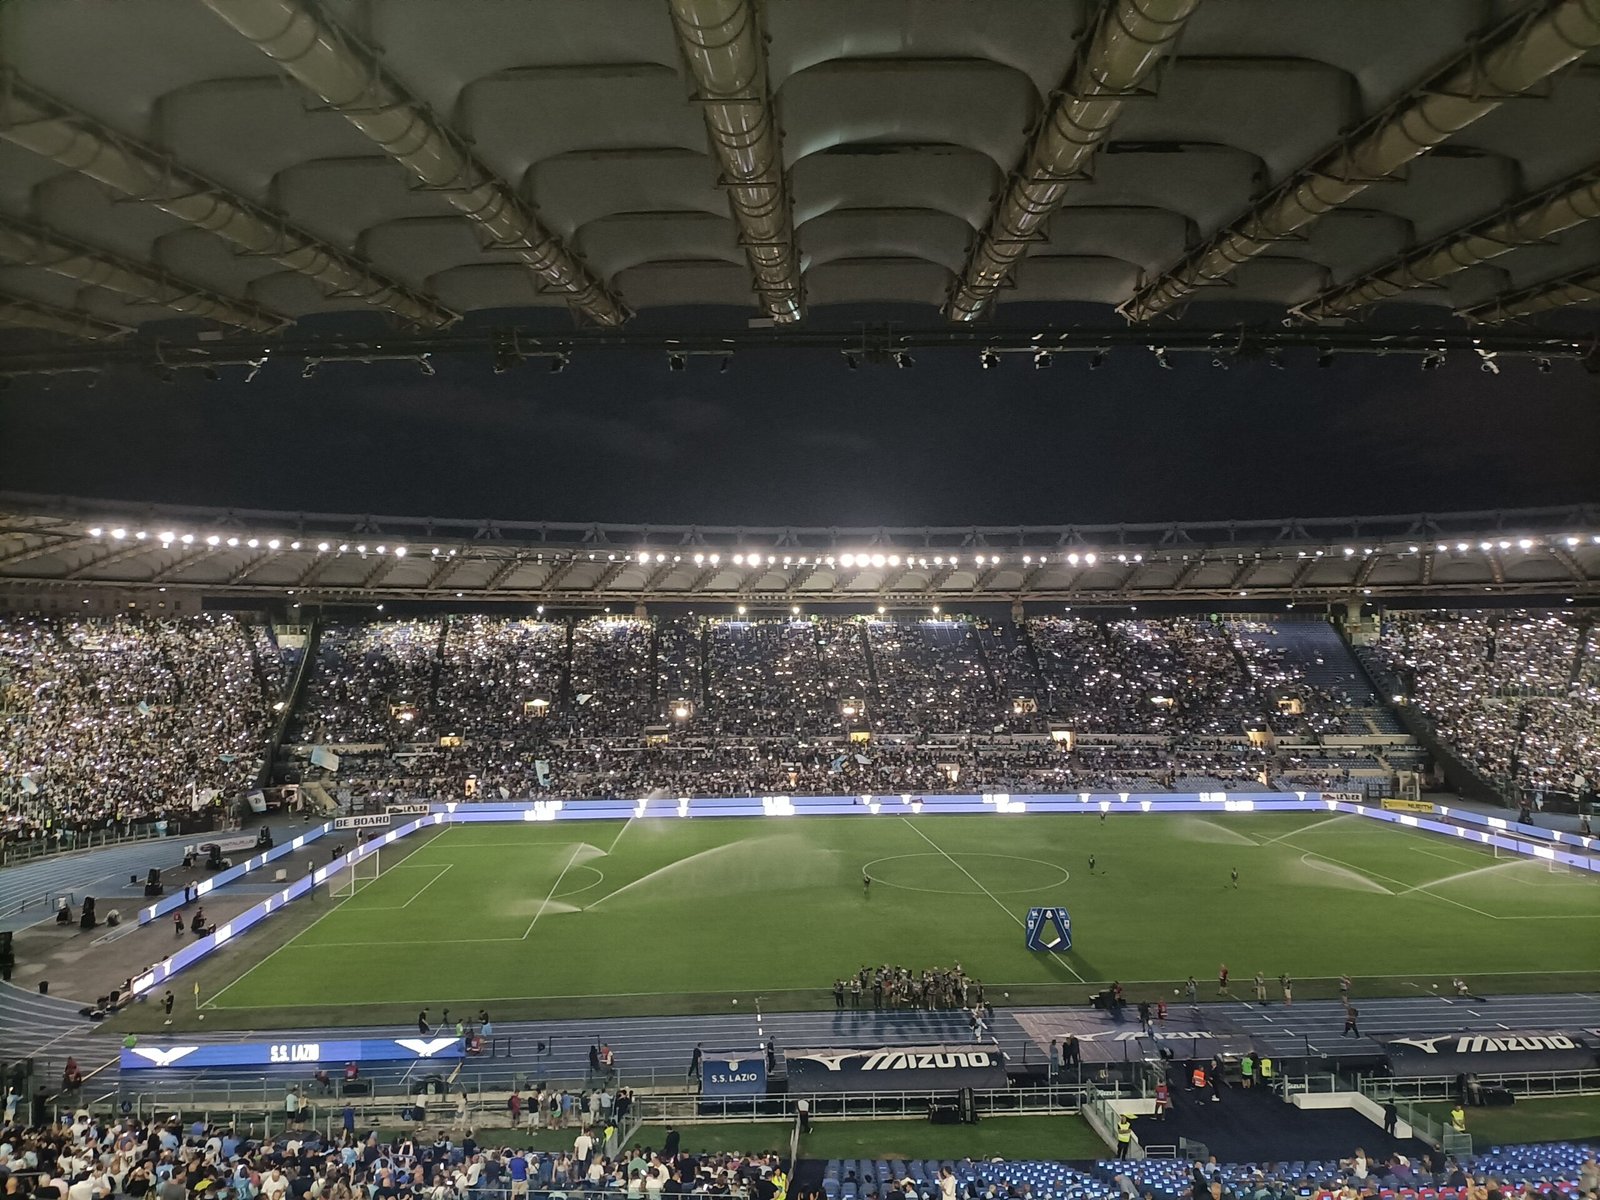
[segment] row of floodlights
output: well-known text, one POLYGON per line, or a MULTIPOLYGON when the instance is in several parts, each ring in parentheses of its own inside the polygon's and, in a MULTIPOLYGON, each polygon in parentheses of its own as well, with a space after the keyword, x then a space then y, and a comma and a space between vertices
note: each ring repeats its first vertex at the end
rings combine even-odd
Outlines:
MULTIPOLYGON (((280 538, 163 531, 96 526, 86 530, 91 538, 107 537, 113 541, 157 542, 163 546, 202 544, 210 548, 287 549, 297 551, 312 547, 319 553, 391 554, 402 559, 411 553, 406 545, 290 540, 280 538)), ((735 552, 727 559, 735 567, 809 566, 850 569, 960 566, 964 559, 958 554, 912 555, 872 552, 806 556, 735 552)), ((978 553, 970 556, 971 564, 981 567, 1020 562, 1026 566, 1063 562, 1070 566, 1093 566, 1100 562, 1143 563, 1143 552, 1101 555, 1091 550, 1054 555, 1026 553, 1008 558, 997 553, 978 553)), ((1586 535, 1570 534, 1542 539, 1527 538, 1448 542, 1438 542, 1434 549, 1438 553, 1521 549, 1529 552, 1541 544, 1572 549, 1582 544, 1586 535)), ((686 555, 643 550, 623 556, 625 561, 660 565, 683 562, 686 555)), ((719 553, 696 552, 689 559, 695 566, 721 566, 724 557, 719 553)), ((1383 552, 1375 547, 1342 547, 1343 558, 1370 557, 1383 552)), ((430 557, 454 557, 457 549, 433 547, 430 557)), ((1324 557, 1328 551, 1297 551, 1298 558, 1324 557)), ((1411 543, 1403 554, 1421 554, 1421 545, 1411 543)), ((1586 536, 1591 544, 1600 545, 1600 533, 1586 536)), ((618 554, 608 553, 606 561, 617 562, 618 554)))

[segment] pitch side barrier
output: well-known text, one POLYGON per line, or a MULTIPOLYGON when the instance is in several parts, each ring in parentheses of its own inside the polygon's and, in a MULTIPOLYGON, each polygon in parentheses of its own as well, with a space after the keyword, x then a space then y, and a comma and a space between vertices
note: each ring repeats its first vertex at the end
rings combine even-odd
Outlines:
MULTIPOLYGON (((246 910, 133 979, 132 992, 142 994, 161 984, 376 850, 420 830, 456 824, 737 817, 778 819, 814 816, 869 818, 915 814, 1016 815, 1334 811, 1425 830, 1600 874, 1600 860, 1489 828, 1472 829, 1419 814, 1391 812, 1360 801, 1351 793, 1084 793, 1062 794, 783 796, 625 800, 458 802, 431 805, 429 812, 378 834, 246 910)), ((277 855, 331 831, 331 824, 306 833, 292 843, 205 881, 213 888, 266 865, 277 855)))

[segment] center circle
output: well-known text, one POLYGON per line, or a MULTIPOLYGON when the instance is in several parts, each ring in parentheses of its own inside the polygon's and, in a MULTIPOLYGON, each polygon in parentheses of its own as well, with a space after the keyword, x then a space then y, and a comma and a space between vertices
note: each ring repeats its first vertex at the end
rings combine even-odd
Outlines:
POLYGON ((599 885, 604 879, 603 873, 598 869, 584 863, 568 867, 560 889, 553 893, 551 899, 562 899, 583 893, 599 885), (593 878, 581 886, 575 887, 570 885, 575 874, 580 871, 591 873, 593 878))
POLYGON ((1071 876, 1067 868, 1042 860, 1020 856, 971 852, 958 852, 951 854, 923 852, 878 858, 867 863, 861 869, 874 883, 907 891, 949 895, 1013 895, 1044 891, 1065 884, 1071 876))

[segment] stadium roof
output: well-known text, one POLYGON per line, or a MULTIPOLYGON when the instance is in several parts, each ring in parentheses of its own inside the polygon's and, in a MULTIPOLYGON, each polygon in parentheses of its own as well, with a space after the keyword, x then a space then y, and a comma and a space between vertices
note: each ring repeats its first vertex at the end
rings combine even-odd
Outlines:
POLYGON ((1136 601, 1270 599, 1304 602, 1393 597, 1484 598, 1507 596, 1600 597, 1600 510, 1593 506, 1447 514, 1180 524, 939 528, 758 528, 539 523, 181 508, 0 494, 0 589, 20 594, 66 588, 161 589, 222 597, 348 602, 388 600, 532 602, 574 606, 647 603, 963 605, 1057 600, 1082 605, 1136 601))
POLYGON ((1387 308, 1404 320, 1519 321, 1600 297, 1600 0, 992 0, 979 6, 938 0, 478 0, 447 4, 413 0, 14 0, 0 8, 0 323, 30 330, 0 339, 0 354, 61 339, 146 341, 156 321, 177 344, 210 330, 270 339, 279 331, 438 335, 466 315, 537 328, 616 327, 651 309, 789 324, 871 304, 920 311, 928 325, 1070 313, 1080 319, 1205 322, 1222 312, 1341 321, 1387 308))

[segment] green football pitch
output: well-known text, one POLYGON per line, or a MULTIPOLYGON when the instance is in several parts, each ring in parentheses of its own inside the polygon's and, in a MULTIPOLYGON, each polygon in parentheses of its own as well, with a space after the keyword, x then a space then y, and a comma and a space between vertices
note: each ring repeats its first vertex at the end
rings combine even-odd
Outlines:
POLYGON ((1240 983, 1258 971, 1295 976, 1304 995, 1331 994, 1331 980, 1346 972, 1361 979, 1359 994, 1414 994, 1462 974, 1486 991, 1594 987, 1600 938, 1600 880, 1524 859, 1497 859, 1479 846, 1340 814, 899 816, 887 812, 870 818, 718 819, 466 825, 418 835, 382 850, 380 872, 345 897, 322 893, 269 920, 196 972, 205 1011, 221 1022, 410 1019, 421 1005, 492 1003, 497 1015, 708 1012, 761 996, 769 1010, 830 1007, 832 980, 871 962, 930 968, 959 961, 997 1003, 1074 1003, 1108 980, 1121 979, 1134 999, 1166 994, 1192 972, 1210 997, 1222 962, 1240 983), (1065 905, 1072 914, 1074 949, 1060 956, 1026 950, 1022 922, 1030 905, 1065 905))

